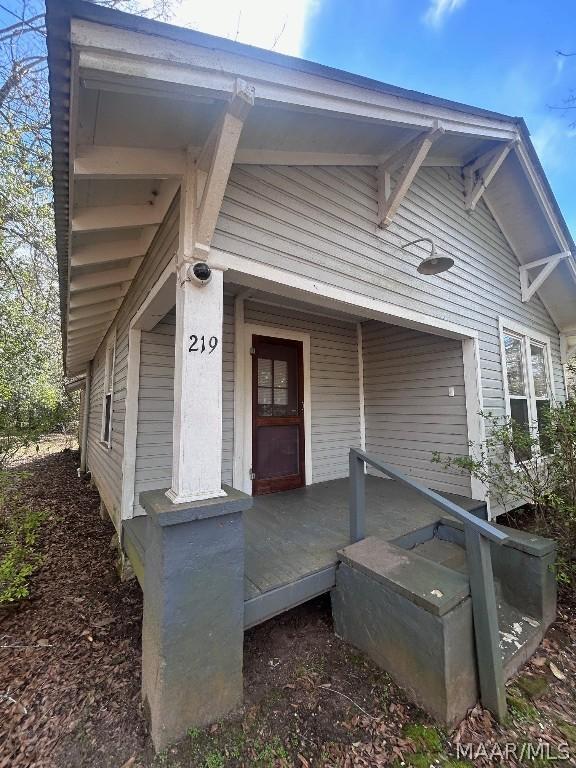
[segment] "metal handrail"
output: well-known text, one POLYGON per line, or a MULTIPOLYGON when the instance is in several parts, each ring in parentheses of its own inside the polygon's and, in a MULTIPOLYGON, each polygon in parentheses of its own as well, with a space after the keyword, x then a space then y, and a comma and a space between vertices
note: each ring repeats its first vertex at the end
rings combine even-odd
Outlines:
POLYGON ((503 545, 510 537, 499 529, 402 473, 395 468, 368 455, 362 450, 351 448, 349 456, 350 474, 350 535, 353 544, 365 538, 366 482, 365 468, 366 464, 407 486, 445 512, 464 523, 464 539, 468 565, 481 699, 484 706, 491 711, 499 721, 503 721, 507 712, 506 696, 499 631, 496 597, 491 555, 491 543, 503 545))
MULTIPOLYGON (((488 522, 477 517, 466 510, 404 474, 395 468, 372 457, 360 449, 350 448, 350 478, 353 474, 352 461, 358 460, 391 477, 409 487, 445 512, 471 527, 483 536, 500 545, 509 540, 509 536, 488 522)), ((355 507, 361 515, 362 511, 354 504, 350 506, 355 507)), ((363 528, 363 520, 358 527, 363 528)))

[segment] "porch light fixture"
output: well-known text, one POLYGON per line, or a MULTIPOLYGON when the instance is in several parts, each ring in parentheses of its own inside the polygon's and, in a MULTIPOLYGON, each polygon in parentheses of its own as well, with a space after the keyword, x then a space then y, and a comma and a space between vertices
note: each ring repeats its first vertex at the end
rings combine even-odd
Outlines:
POLYGON ((426 242, 430 244, 431 248, 430 256, 421 261, 417 268, 418 272, 425 275, 434 275, 439 274, 448 270, 454 265, 454 260, 447 256, 437 256, 434 242, 431 238, 423 237, 407 243, 401 246, 402 249, 421 242, 426 242))

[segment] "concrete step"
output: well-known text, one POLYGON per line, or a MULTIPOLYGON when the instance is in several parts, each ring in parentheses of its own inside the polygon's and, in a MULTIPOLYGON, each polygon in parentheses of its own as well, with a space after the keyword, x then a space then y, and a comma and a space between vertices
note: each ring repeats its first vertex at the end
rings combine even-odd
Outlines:
POLYGON ((462 573, 467 573, 466 558, 466 554, 464 548, 455 543, 434 537, 414 547, 411 551, 416 554, 429 560, 462 573))
MULTIPOLYGON (((528 658, 533 652, 538 644, 542 630, 541 623, 527 612, 515 607, 505 600, 502 585, 500 579, 495 579, 495 588, 499 622, 500 646, 505 670, 518 667, 523 661, 518 661, 520 657, 528 658)), ((411 549, 413 553, 433 562, 463 574, 468 573, 465 549, 458 544, 435 537, 411 549)))
POLYGON ((511 677, 522 664, 534 653, 540 642, 542 635, 542 626, 540 621, 506 602, 501 595, 500 584, 496 582, 498 617, 500 639, 499 643, 501 651, 504 670, 506 678, 511 677))

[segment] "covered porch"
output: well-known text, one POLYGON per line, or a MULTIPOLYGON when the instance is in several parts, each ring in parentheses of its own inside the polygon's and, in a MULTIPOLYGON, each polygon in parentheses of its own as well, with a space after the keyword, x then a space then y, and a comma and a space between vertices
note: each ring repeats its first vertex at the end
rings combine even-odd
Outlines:
MULTIPOLYGON (((253 626, 333 588, 336 582, 337 552, 350 544, 349 478, 341 478, 290 491, 255 497, 252 508, 245 513, 245 593, 244 616, 245 629, 253 626)), ((394 480, 368 475, 366 479, 366 534, 388 541, 409 541, 414 545, 420 536, 429 537, 429 529, 438 523, 442 515, 436 506, 394 480)), ((450 500, 482 517, 485 511, 485 504, 456 494, 443 494, 450 500)))
MULTIPOLYGON (((219 251, 211 282, 201 287, 192 281, 175 285, 174 272, 167 270, 132 322, 128 359, 127 411, 134 421, 129 455, 133 472, 124 473, 123 546, 140 580, 145 595, 143 629, 143 693, 151 711, 155 742, 165 743, 166 729, 176 732, 182 725, 171 703, 176 690, 198 722, 210 722, 241 702, 243 631, 336 587, 341 550, 359 539, 351 535, 349 499, 349 460, 351 451, 365 451, 481 518, 486 514, 483 489, 475 489, 467 473, 433 463, 433 452, 462 456, 480 433, 481 394, 477 335, 463 327, 372 301, 300 277, 293 286, 287 273, 250 271, 250 264, 219 251), (257 442, 257 429, 274 429, 274 438, 257 442), (208 701, 203 690, 220 691, 220 698, 208 701), (217 490, 205 489, 208 473, 217 490), (185 290, 174 308, 174 294, 185 290), (292 437, 277 436, 280 426, 292 437)), ((366 529, 362 536, 395 547, 413 547, 433 538, 443 512, 408 486, 366 470, 366 529)), ((447 593, 461 595, 463 577, 447 574, 447 593)), ((415 571, 424 579, 426 566, 415 571)))
MULTIPOLYGON (((349 478, 339 478, 288 491, 254 497, 252 507, 244 512, 244 629, 249 628, 332 589, 336 582, 337 552, 351 543, 349 497, 349 478)), ((383 540, 412 546, 428 538, 442 516, 437 507, 407 487, 391 479, 369 475, 366 479, 366 534, 383 540)), ((142 586, 144 581, 147 517, 141 515, 124 522, 124 544, 142 586)), ((446 498, 482 518, 485 513, 485 503, 455 494, 445 493, 446 498)))

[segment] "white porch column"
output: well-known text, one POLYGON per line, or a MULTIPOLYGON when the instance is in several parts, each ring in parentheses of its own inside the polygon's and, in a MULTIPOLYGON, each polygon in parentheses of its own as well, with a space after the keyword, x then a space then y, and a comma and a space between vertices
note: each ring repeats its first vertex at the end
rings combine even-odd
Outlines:
POLYGON ((85 386, 83 398, 82 421, 82 429, 80 437, 80 466, 79 471, 81 476, 86 473, 87 465, 87 450, 90 412, 91 390, 92 366, 92 361, 87 365, 85 377, 85 386))
POLYGON ((233 94, 197 158, 189 148, 182 178, 180 198, 179 245, 177 258, 175 361, 172 486, 166 494, 175 503, 184 503, 226 495, 221 486, 222 422, 222 338, 223 316, 223 275, 221 269, 209 262, 210 246, 244 121, 254 101, 254 88, 241 80, 237 80, 233 94))
POLYGON ((176 290, 176 316, 172 487, 166 494, 175 504, 226 495, 221 486, 222 424, 222 334, 223 312, 223 272, 213 267, 210 281, 205 285, 196 283, 187 273, 192 273, 192 264, 182 264, 176 290))

